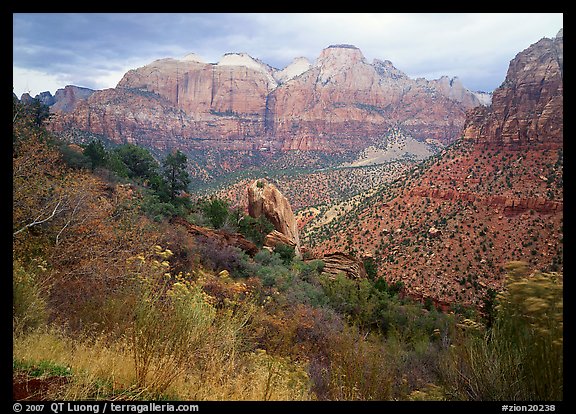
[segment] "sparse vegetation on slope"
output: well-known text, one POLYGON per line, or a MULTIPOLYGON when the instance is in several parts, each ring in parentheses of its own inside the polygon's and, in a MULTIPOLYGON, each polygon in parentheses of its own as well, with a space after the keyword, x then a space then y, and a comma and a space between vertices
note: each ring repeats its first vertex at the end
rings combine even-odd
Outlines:
MULTIPOLYGON (((152 195, 161 196, 149 181, 119 176, 113 169, 92 168, 93 164, 64 162, 61 148, 70 147, 49 135, 20 102, 14 102, 13 167, 13 381, 15 398, 39 400, 424 400, 529 399, 549 401, 562 398, 562 273, 531 271, 532 265, 504 267, 503 293, 486 298, 492 312, 483 315, 462 306, 457 312, 441 312, 432 302, 421 304, 401 295, 403 285, 377 277, 378 254, 365 261, 369 279, 357 280, 323 274, 323 261, 295 259, 288 248, 273 253, 261 249, 251 256, 238 249, 192 233, 166 219, 178 213, 180 220, 229 234, 239 231, 256 243, 269 230, 265 222, 247 222, 241 212, 218 198, 178 204, 176 211, 153 214, 143 201, 152 195), (495 383, 495 366, 506 370, 495 383), (537 349, 526 345, 539 340, 537 349)), ((399 243, 402 252, 427 253, 438 240, 423 234, 417 244, 406 235, 419 219, 405 215, 400 232, 380 233, 387 244, 399 243)), ((403 206, 390 203, 396 184, 387 195, 384 190, 360 202, 382 207, 382 200, 391 204, 390 210, 408 215, 403 206)), ((489 243, 494 229, 488 224, 469 228, 489 243)), ((351 250, 358 249, 353 231, 344 241, 351 250)), ((445 236, 451 222, 434 224, 445 236)), ((432 198, 425 211, 439 208, 432 198)), ((87 147, 81 148, 74 160, 81 160, 87 147)))

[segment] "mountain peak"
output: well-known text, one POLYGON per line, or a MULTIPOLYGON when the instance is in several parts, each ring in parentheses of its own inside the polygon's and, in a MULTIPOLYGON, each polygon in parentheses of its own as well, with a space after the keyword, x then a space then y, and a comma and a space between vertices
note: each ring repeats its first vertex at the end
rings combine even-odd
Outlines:
POLYGON ((348 69, 358 64, 367 64, 367 63, 361 51, 357 47, 350 45, 331 45, 323 50, 316 61, 315 66, 320 68, 320 79, 323 84, 327 83, 331 77, 348 69))
POLYGON ((403 78, 407 79, 408 77, 406 74, 395 67, 390 60, 384 60, 374 59, 372 65, 376 70, 379 75, 387 78, 398 79, 403 78))
POLYGON ((563 39, 563 28, 561 28, 558 32, 556 36, 557 39, 563 39))
POLYGON ((206 63, 206 62, 202 57, 195 53, 190 53, 186 55, 181 59, 184 61, 196 62, 201 63, 206 63))
POLYGON ((331 45, 326 48, 328 49, 355 49, 359 50, 356 46, 348 44, 334 44, 336 45, 331 45))
POLYGON ((305 72, 312 67, 311 63, 309 61, 306 57, 297 57, 287 66, 283 69, 275 73, 275 78, 280 82, 285 82, 305 72))
POLYGON ((252 57, 248 54, 244 52, 238 53, 225 53, 220 60, 216 65, 221 67, 224 66, 239 66, 248 68, 263 73, 267 76, 269 84, 272 89, 277 86, 277 82, 272 75, 272 71, 270 67, 264 63, 252 57))
POLYGON ((317 58, 316 66, 320 66, 330 60, 338 59, 342 63, 346 63, 347 60, 351 60, 350 63, 365 62, 365 59, 360 49, 352 45, 347 45, 344 44, 340 45, 331 45, 324 49, 322 51, 318 59, 317 58))
POLYGON ((243 66, 255 69, 261 69, 262 65, 253 58, 248 54, 244 52, 238 53, 225 53, 217 64, 219 66, 243 66))

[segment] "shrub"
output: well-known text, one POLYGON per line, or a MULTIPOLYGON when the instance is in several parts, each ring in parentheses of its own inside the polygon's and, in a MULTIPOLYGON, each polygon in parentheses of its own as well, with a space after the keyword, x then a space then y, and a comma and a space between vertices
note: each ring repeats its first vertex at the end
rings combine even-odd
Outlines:
POLYGON ((318 382, 323 385, 323 389, 317 390, 320 399, 337 400, 392 400, 394 396, 394 367, 389 358, 385 357, 387 353, 382 338, 377 335, 365 335, 355 327, 347 326, 329 341, 329 358, 330 364, 321 371, 318 382))
POLYGON ((285 265, 289 265, 291 263, 295 256, 295 248, 292 246, 280 243, 280 244, 276 245, 274 249, 274 252, 279 255, 285 265))
POLYGON ((202 347, 203 337, 215 320, 215 309, 205 301, 200 287, 189 282, 178 282, 169 287, 144 279, 141 284, 141 298, 133 309, 133 326, 130 332, 130 348, 133 355, 137 387, 146 388, 154 394, 161 395, 175 379, 185 371, 192 355, 202 347))
POLYGON ((202 237, 198 237, 195 249, 202 264, 207 268, 216 272, 223 270, 229 271, 233 277, 247 277, 251 274, 252 268, 245 253, 238 248, 228 245, 224 245, 213 239, 202 237))
POLYGON ((458 343, 453 352, 447 365, 449 369, 442 370, 446 375, 445 381, 454 389, 461 398, 476 400, 563 400, 563 315, 563 289, 562 276, 554 273, 529 272, 528 264, 521 262, 514 262, 507 265, 506 289, 497 296, 495 319, 491 328, 487 329, 476 324, 467 328, 457 337, 458 343))
POLYGON ((271 232, 274 228, 273 224, 263 215, 256 219, 250 216, 246 215, 242 215, 238 222, 238 232, 240 233, 257 245, 257 246, 261 248, 263 244, 265 238, 267 234, 271 232))
POLYGON ((26 331, 38 327, 46 321, 48 315, 47 304, 45 298, 48 292, 49 288, 46 281, 41 277, 46 270, 45 263, 41 262, 37 264, 36 269, 25 268, 20 261, 14 260, 13 263, 13 328, 15 332, 26 331))
POLYGON ((230 213, 229 208, 229 204, 227 201, 217 198, 213 198, 210 200, 204 202, 201 206, 202 210, 213 228, 218 229, 222 227, 225 223, 230 213))

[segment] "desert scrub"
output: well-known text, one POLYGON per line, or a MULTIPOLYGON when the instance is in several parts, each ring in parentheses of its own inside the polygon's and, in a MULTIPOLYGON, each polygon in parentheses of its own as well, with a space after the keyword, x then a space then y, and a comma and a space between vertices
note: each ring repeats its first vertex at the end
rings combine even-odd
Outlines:
POLYGON ((506 284, 504 290, 496 296, 496 313, 492 328, 488 329, 477 324, 466 328, 465 324, 461 324, 462 331, 456 336, 447 365, 442 371, 446 381, 452 388, 456 399, 483 400, 524 400, 528 401, 541 400, 562 400, 563 396, 563 283, 561 274, 532 271, 525 262, 511 262, 505 266, 506 274, 506 284))
POLYGON ((127 333, 129 347, 133 357, 136 381, 136 385, 140 388, 147 389, 152 395, 161 395, 177 377, 183 374, 189 366, 195 362, 194 355, 202 352, 208 341, 208 334, 215 321, 217 311, 208 301, 206 295, 198 284, 186 279, 182 274, 173 277, 169 272, 170 265, 168 260, 172 255, 172 251, 155 245, 152 254, 147 256, 141 254, 128 260, 136 266, 133 274, 134 288, 139 299, 131 311, 133 322, 127 333))
POLYGON ((248 361, 252 366, 255 373, 255 378, 256 382, 253 383, 254 390, 259 400, 269 401, 270 400, 305 400, 310 399, 310 380, 306 371, 306 364, 293 362, 289 357, 276 356, 268 354, 265 349, 258 349, 248 355, 248 361))
POLYGON ((19 260, 13 260, 13 331, 18 332, 32 329, 44 324, 47 317, 47 307, 46 300, 49 290, 49 281, 45 278, 46 269, 46 262, 38 260, 33 260, 31 264, 25 267, 19 260))

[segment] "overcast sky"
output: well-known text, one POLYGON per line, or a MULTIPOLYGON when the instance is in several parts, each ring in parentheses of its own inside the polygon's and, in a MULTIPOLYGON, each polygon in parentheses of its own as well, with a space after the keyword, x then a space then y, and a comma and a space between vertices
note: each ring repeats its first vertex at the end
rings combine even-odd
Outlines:
POLYGON ((436 79, 443 75, 459 77, 467 89, 491 92, 501 84, 505 77, 509 62, 518 53, 544 37, 554 37, 563 25, 563 13, 494 14, 490 13, 424 13, 388 14, 342 13, 328 14, 306 13, 250 13, 181 14, 155 13, 143 14, 121 13, 84 13, 80 14, 46 13, 35 14, 13 13, 13 87, 17 97, 27 91, 33 96, 43 91, 52 92, 69 84, 95 89, 114 88, 125 72, 164 57, 180 58, 189 53, 195 53, 214 64, 227 52, 245 52, 275 68, 282 69, 297 57, 304 56, 313 63, 323 49, 333 44, 351 44, 359 48, 370 63, 373 59, 388 60, 412 78, 436 79))

